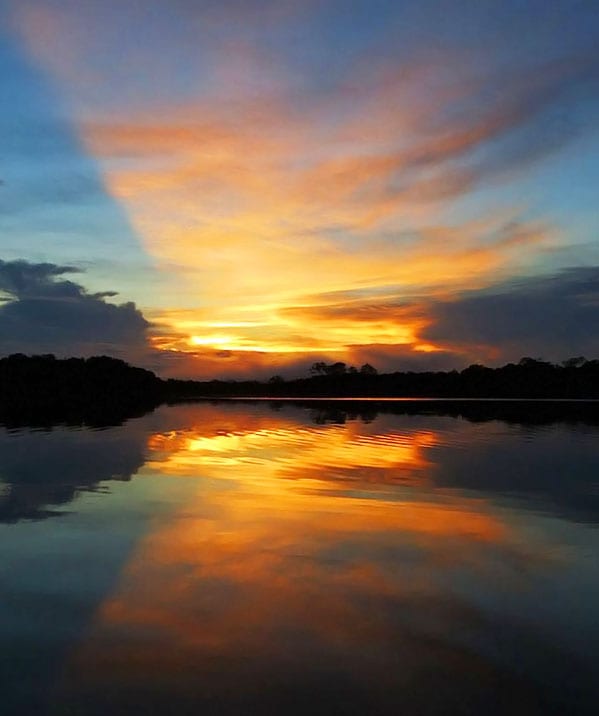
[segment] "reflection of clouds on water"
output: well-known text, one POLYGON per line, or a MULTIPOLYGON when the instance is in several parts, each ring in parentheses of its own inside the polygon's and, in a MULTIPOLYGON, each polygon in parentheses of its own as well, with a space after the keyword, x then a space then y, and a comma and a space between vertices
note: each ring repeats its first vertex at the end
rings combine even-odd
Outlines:
POLYGON ((46 431, 0 432, 0 520, 38 519, 59 513, 51 508, 69 504, 83 490, 97 490, 101 481, 131 478, 147 462, 147 469, 163 471, 171 475, 259 480, 267 476, 295 480, 306 494, 320 494, 325 488, 358 491, 364 487, 382 493, 393 485, 436 485, 442 488, 475 490, 482 494, 520 496, 523 508, 544 510, 584 521, 596 521, 599 510, 594 426, 556 424, 543 426, 527 425, 525 421, 511 427, 496 421, 481 423, 439 415, 403 414, 404 406, 386 405, 380 414, 351 408, 278 405, 277 411, 270 410, 266 402, 256 405, 200 403, 166 408, 130 422, 126 429, 78 430, 59 427, 46 431))
MULTIPOLYGON (((300 480, 306 491, 317 494, 326 488, 356 490, 366 485, 371 490, 391 485, 432 485, 445 489, 473 490, 482 495, 520 498, 520 508, 547 512, 577 520, 595 522, 599 514, 596 425, 572 422, 536 425, 537 410, 533 408, 533 424, 527 422, 527 409, 505 404, 498 407, 473 405, 474 420, 446 416, 441 405, 439 415, 430 414, 431 408, 423 406, 423 414, 403 414, 404 406, 387 404, 374 420, 367 423, 356 409, 345 411, 342 404, 332 409, 283 405, 274 413, 269 413, 264 405, 220 404, 186 409, 189 421, 155 433, 149 439, 149 465, 156 465, 169 474, 226 478, 261 479, 266 476, 300 480), (506 411, 520 421, 513 424, 491 419, 495 411, 506 411), (478 420, 486 412, 484 423, 478 420)), ((560 411, 557 404, 549 412, 560 411)))
POLYGON ((509 429, 499 425, 491 432, 483 426, 465 426, 463 444, 448 444, 438 450, 432 480, 437 487, 476 491, 491 498, 504 496, 518 500, 518 508, 559 516, 569 520, 591 523, 599 522, 599 457, 597 448, 598 430, 590 427, 554 425, 541 428, 513 427, 509 429), (473 437, 467 441, 468 434, 473 437))
POLYGON ((127 480, 138 471, 144 462, 145 439, 143 434, 132 429, 76 430, 71 428, 57 427, 51 430, 11 433, 0 429, 0 479, 4 485, 0 497, 0 522, 13 522, 23 519, 39 519, 58 514, 52 507, 64 506, 73 501, 81 491, 96 490, 101 482, 107 480, 127 480))
MULTIPOLYGON (((573 546, 588 539, 585 525, 575 524, 569 491, 580 495, 592 485, 590 470, 598 461, 594 429, 560 425, 533 429, 496 422, 475 423, 441 416, 382 413, 370 423, 350 418, 314 422, 310 408, 284 405, 275 413, 267 405, 201 404, 164 408, 119 428, 97 431, 65 429, 0 434, 1 518, 5 521, 43 517, 84 490, 106 490, 92 505, 82 498, 65 519, 0 526, 12 540, 13 607, 5 607, 9 625, 55 609, 52 595, 60 595, 60 630, 77 635, 36 657, 35 667, 49 683, 55 677, 49 661, 59 660, 61 677, 54 685, 55 713, 130 715, 150 706, 156 713, 251 713, 394 714, 399 712, 430 714, 563 714, 569 693, 589 689, 587 652, 594 639, 588 618, 593 609, 578 597, 598 588, 573 546), (59 551, 41 559, 26 538, 36 528, 45 529, 59 551), (555 517, 537 514, 551 482, 564 487, 552 497, 555 517), (31 589, 30 564, 41 563, 33 605, 20 599, 31 589), (559 483, 558 477, 568 465, 580 470, 579 478, 559 483), (137 480, 118 489, 106 481, 134 476, 137 480), (21 506, 10 496, 23 496, 21 506)), ((51 639, 38 617, 38 639, 51 639)), ((19 669, 27 670, 28 656, 18 656, 19 669)), ((26 690, 35 692, 32 675, 26 690)))
POLYGON ((445 431, 408 430, 409 419, 397 419, 394 431, 380 432, 381 426, 350 424, 317 428, 305 424, 292 429, 294 413, 284 410, 274 417, 240 408, 239 423, 229 411, 210 408, 211 422, 196 414, 195 426, 153 433, 147 470, 178 478, 202 477, 181 507, 151 530, 134 550, 115 591, 100 605, 88 639, 74 655, 66 671, 65 690, 75 711, 93 692, 98 698, 95 714, 116 703, 125 714, 139 688, 156 708, 217 708, 219 713, 306 713, 308 692, 316 713, 394 713, 399 703, 409 712, 436 714, 488 713, 545 714, 562 700, 551 683, 584 683, 587 672, 574 659, 564 667, 561 647, 534 625, 506 617, 499 628, 492 615, 503 598, 533 590, 564 568, 563 558, 552 544, 519 530, 521 519, 476 495, 436 490, 429 480, 396 486, 388 476, 417 467, 424 475, 440 468, 450 433, 457 451, 482 434, 448 420, 445 431), (360 480, 355 489, 346 489, 347 471, 376 466, 381 469, 381 484, 360 480), (539 682, 524 678, 519 670, 526 661, 544 663, 539 682), (519 668, 496 652, 494 642, 511 655, 524 651, 519 668))
POLYGON ((385 412, 364 414, 338 406, 334 408, 280 405, 274 413, 264 404, 253 405, 229 404, 195 404, 166 408, 129 423, 128 428, 95 431, 58 428, 46 431, 0 432, 0 520, 38 519, 58 513, 50 508, 69 504, 81 490, 97 489, 102 480, 129 479, 148 461, 148 468, 162 470, 172 475, 205 476, 253 479, 252 474, 300 481, 306 493, 320 492, 328 482, 331 489, 359 490, 362 486, 383 491, 390 485, 424 485, 427 481, 440 487, 475 490, 486 494, 520 496, 524 508, 542 509, 585 521, 595 521, 599 511, 595 447, 596 427, 557 424, 540 427, 524 423, 509 427, 500 422, 479 423, 433 415, 403 414, 404 407, 385 405, 385 412))

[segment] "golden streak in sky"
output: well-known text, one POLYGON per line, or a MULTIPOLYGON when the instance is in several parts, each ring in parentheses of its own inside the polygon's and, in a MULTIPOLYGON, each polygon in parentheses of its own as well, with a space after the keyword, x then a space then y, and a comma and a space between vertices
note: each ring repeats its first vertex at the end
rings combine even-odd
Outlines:
MULTIPOLYGON (((520 220, 521 206, 505 206, 477 213, 454 208, 477 189, 479 178, 472 155, 519 124, 530 78, 523 77, 501 101, 487 103, 479 112, 451 111, 485 89, 485 81, 458 52, 431 55, 408 64, 389 61, 371 65, 363 57, 325 94, 314 93, 297 105, 297 77, 281 58, 242 44, 185 48, 187 65, 200 73, 208 52, 212 84, 189 87, 184 100, 174 102, 167 94, 135 100, 122 94, 108 112, 92 92, 95 67, 88 67, 87 29, 73 16, 35 4, 17 14, 21 35, 30 54, 53 76, 70 104, 78 138, 96 163, 107 191, 122 209, 155 267, 171 277, 168 291, 158 296, 147 290, 134 298, 154 324, 154 347, 209 361, 228 351, 228 361, 253 369, 260 354, 279 355, 282 362, 315 356, 349 357, 370 346, 395 346, 422 354, 455 349, 450 345, 436 345, 420 335, 429 323, 427 301, 484 286, 523 270, 554 238, 544 224, 520 220), (416 307, 370 320, 360 316, 359 308, 377 305, 383 293, 391 304, 416 307), (331 293, 348 309, 343 317, 329 310, 331 293), (452 83, 435 82, 436 92, 427 90, 431 81, 450 72, 452 83)), ((138 47, 135 61, 165 75, 176 73, 168 58, 147 56, 138 47)))

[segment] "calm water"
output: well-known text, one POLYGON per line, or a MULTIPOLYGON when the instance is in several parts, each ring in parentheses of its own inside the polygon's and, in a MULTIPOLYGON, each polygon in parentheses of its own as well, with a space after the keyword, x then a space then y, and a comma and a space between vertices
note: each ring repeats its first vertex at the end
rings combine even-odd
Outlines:
POLYGON ((595 714, 599 692, 599 427, 583 423, 537 426, 493 420, 480 422, 438 415, 376 414, 374 408, 353 417, 341 403, 336 407, 230 403, 167 407, 118 427, 99 430, 56 428, 49 430, 0 430, 0 712, 4 714, 407 714, 595 714))

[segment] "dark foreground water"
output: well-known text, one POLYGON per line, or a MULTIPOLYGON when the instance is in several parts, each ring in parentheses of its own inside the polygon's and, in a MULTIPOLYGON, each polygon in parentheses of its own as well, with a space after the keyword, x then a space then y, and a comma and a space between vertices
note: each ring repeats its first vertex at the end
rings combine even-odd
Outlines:
POLYGON ((0 713, 37 715, 238 714, 417 714, 595 714, 599 712, 599 428, 588 421, 537 425, 496 420, 471 421, 450 416, 379 413, 368 405, 353 416, 343 404, 305 406, 259 403, 167 407, 118 427, 104 429, 0 430, 0 713))

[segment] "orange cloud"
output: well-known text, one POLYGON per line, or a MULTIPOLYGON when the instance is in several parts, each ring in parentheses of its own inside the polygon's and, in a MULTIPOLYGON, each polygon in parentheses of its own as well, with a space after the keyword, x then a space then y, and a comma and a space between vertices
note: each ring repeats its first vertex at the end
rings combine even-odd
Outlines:
MULTIPOLYGON (((508 140, 513 129, 526 127, 582 72, 584 57, 548 66, 545 73, 528 71, 500 81, 473 70, 470 57, 434 53, 409 65, 358 59, 326 94, 308 91, 305 77, 281 57, 234 37, 228 45, 183 46, 181 58, 204 79, 175 101, 164 84, 156 97, 120 99, 110 110, 85 89, 94 85, 84 50, 88 32, 71 17, 63 27, 61 15, 36 6, 21 13, 21 27, 31 52, 56 74, 72 104, 82 142, 99 163, 108 192, 122 205, 146 248, 159 267, 178 277, 178 287, 158 299, 149 292, 137 300, 159 327, 154 338, 156 348, 198 356, 187 362, 193 373, 218 366, 234 352, 248 367, 260 362, 262 353, 287 363, 285 356, 347 356, 355 345, 426 346, 427 350, 452 349, 421 338, 430 321, 426 316, 385 315, 378 297, 383 292, 392 304, 424 296, 429 298, 481 287, 521 270, 557 238, 547 225, 518 220, 518 208, 499 209, 475 218, 446 218, 449 204, 518 169, 518 161, 496 161, 487 149, 496 139, 508 140), (353 313, 350 301, 343 315, 305 303, 309 295, 363 291, 363 306, 373 303, 380 307, 376 319, 353 313), (480 96, 497 83, 493 99, 480 103, 480 96)), ((142 55, 150 49, 136 46, 135 62, 147 61, 147 71, 176 72, 168 58, 142 55)))

